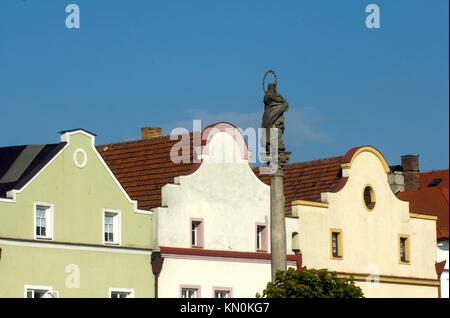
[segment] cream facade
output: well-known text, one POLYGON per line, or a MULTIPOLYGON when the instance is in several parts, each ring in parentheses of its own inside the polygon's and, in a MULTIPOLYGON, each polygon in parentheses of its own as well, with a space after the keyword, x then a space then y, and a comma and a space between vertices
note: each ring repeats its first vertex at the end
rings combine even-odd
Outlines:
POLYGON ((409 213, 409 203, 399 200, 392 191, 388 182, 389 167, 381 154, 373 147, 368 146, 354 149, 345 156, 345 161, 342 165, 342 175, 341 182, 335 192, 321 193, 322 202, 294 201, 292 205, 292 214, 299 217, 299 239, 304 265, 308 268, 327 268, 343 277, 354 276, 357 284, 362 288, 366 297, 438 297, 438 281, 435 267, 436 259, 436 218, 422 215, 409 213))

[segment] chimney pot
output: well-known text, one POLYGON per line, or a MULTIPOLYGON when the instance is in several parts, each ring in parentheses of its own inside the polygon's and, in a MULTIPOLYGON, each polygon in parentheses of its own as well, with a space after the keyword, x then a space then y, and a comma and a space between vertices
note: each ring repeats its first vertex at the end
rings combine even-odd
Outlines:
POLYGON ((163 136, 162 135, 162 129, 159 127, 143 127, 145 128, 141 128, 141 137, 143 140, 148 139, 150 139, 163 136))

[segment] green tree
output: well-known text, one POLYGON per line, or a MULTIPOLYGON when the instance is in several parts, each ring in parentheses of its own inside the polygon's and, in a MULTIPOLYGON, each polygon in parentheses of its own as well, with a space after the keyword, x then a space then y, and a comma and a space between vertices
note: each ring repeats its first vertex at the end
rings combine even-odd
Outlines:
POLYGON ((287 271, 277 271, 276 275, 275 282, 269 282, 261 295, 257 292, 256 297, 259 298, 345 298, 364 298, 361 288, 355 285, 353 277, 347 278, 338 278, 336 272, 329 272, 325 269, 317 270, 313 269, 297 271, 290 267, 287 271))

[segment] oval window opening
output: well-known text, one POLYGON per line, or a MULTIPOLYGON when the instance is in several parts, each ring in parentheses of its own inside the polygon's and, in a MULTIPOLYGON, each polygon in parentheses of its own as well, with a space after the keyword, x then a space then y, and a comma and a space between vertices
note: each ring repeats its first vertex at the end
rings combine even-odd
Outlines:
POLYGON ((367 209, 371 210, 374 208, 375 204, 375 198, 373 189, 369 186, 366 186, 364 189, 364 199, 365 205, 367 209))

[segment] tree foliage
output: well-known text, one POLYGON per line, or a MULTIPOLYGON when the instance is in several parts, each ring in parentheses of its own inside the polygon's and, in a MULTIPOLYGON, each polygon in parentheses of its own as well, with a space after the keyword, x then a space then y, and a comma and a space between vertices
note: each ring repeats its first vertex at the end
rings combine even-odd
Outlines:
POLYGON ((325 269, 317 270, 313 269, 297 271, 290 267, 287 271, 277 271, 276 275, 275 282, 269 282, 261 295, 257 293, 256 298, 302 298, 364 298, 361 288, 355 285, 353 278, 338 278, 336 272, 329 272, 325 269))

